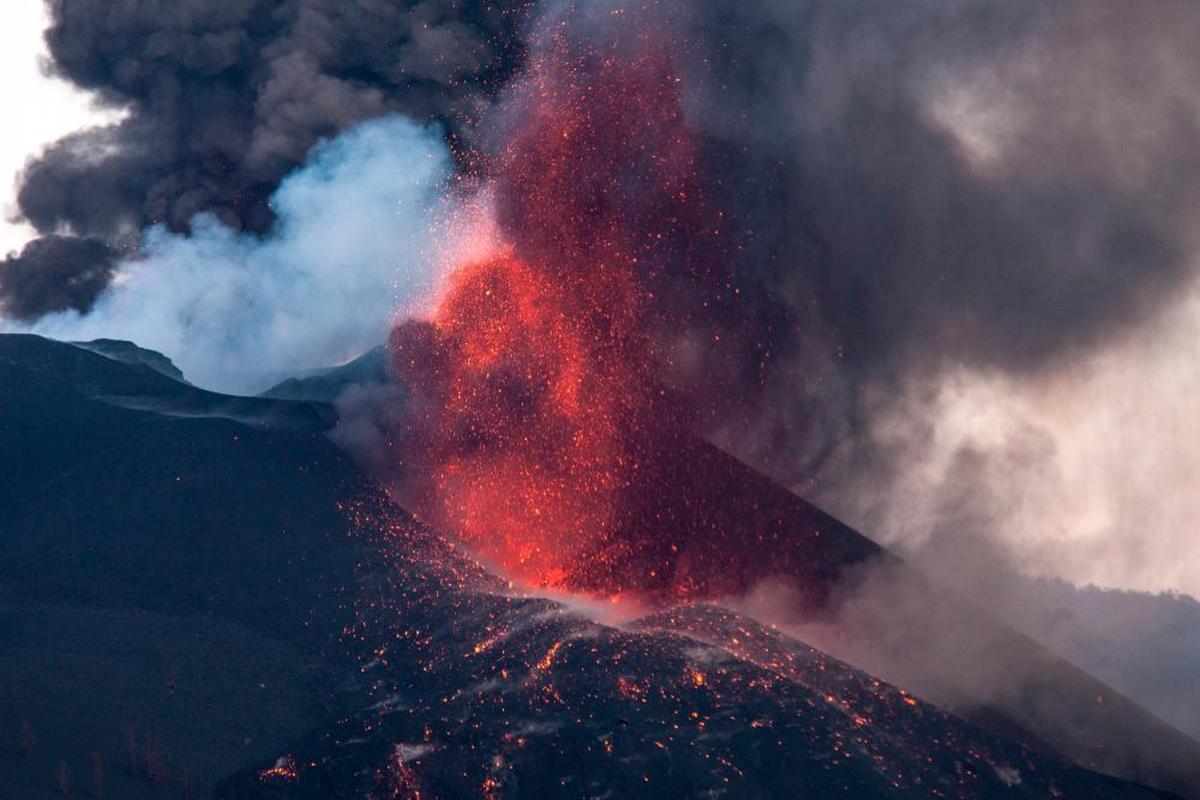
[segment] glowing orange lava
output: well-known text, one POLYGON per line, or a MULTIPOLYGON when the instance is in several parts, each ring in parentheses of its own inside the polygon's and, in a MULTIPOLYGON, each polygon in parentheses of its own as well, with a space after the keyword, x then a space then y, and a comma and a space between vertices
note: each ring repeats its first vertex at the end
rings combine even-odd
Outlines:
MULTIPOLYGON (((635 366, 618 357, 605 357, 602 351, 613 346, 566 309, 568 297, 543 275, 511 257, 466 266, 457 273, 429 331, 438 361, 436 407, 422 424, 419 442, 432 485, 433 516, 522 578, 553 584, 562 579, 563 561, 577 554, 598 529, 607 530, 614 522, 615 497, 628 479, 629 464, 624 439, 637 414, 625 389, 640 380, 635 366)), ((413 342, 397 341, 396 352, 404 354, 413 348, 413 342)))
POLYGON ((502 253, 457 265, 430 321, 405 323, 392 334, 392 352, 414 395, 400 450, 413 466, 404 484, 405 502, 431 521, 458 534, 518 579, 542 585, 561 586, 594 553, 594 546, 622 524, 628 494, 657 438, 688 425, 701 410, 688 394, 697 370, 696 341, 707 347, 721 341, 722 329, 714 313, 733 291, 721 268, 723 216, 706 199, 695 142, 681 111, 681 85, 665 44, 645 25, 602 45, 603 37, 573 37, 562 26, 542 34, 525 78, 497 114, 496 134, 504 143, 488 166, 496 220, 505 240, 502 253))

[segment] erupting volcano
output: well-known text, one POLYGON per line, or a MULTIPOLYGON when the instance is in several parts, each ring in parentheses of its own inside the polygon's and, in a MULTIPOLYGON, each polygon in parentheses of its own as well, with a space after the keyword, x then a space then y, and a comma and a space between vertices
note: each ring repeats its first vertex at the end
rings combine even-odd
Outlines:
MULTIPOLYGON (((536 43, 526 77, 500 107, 489 129, 500 143, 494 155, 480 158, 489 210, 500 232, 500 244, 485 258, 455 264, 431 319, 399 326, 391 342, 397 364, 415 399, 398 449, 406 457, 405 501, 432 522, 457 533, 516 578, 538 585, 567 586, 607 568, 595 563, 597 546, 634 515, 655 460, 696 423, 719 414, 756 383, 752 339, 736 313, 740 290, 727 268, 727 223, 703 174, 700 149, 684 113, 684 88, 675 59, 688 50, 658 25, 632 15, 606 27, 607 35, 547 23, 536 43)), ((593 589, 610 592, 623 588, 610 581, 593 589)))

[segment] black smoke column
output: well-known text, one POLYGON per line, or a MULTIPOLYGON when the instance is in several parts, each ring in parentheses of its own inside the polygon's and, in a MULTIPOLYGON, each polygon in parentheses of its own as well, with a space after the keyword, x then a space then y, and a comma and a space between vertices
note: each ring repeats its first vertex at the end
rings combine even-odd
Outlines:
POLYGON ((89 310, 97 294, 107 285, 114 267, 116 252, 100 240, 53 235, 49 235, 29 242, 20 253, 10 253, 0 265, 0 312, 20 320, 32 320, 49 313, 71 309, 84 312, 89 310))
MULTIPOLYGON (((442 120, 455 143, 468 133, 478 103, 500 86, 520 63, 522 47, 517 34, 526 3, 437 0, 418 2, 319 0, 118 0, 51 0, 50 72, 97 94, 102 103, 128 111, 122 122, 66 136, 25 166, 18 197, 19 211, 43 235, 66 231, 112 245, 129 244, 149 225, 162 224, 174 232, 186 231, 195 214, 209 212, 234 229, 263 234, 275 219, 266 201, 284 175, 303 161, 312 144, 367 119, 398 112, 419 120, 442 120)), ((107 283, 92 259, 58 263, 53 280, 70 282, 71 307, 86 309, 107 283)), ((34 290, 29 280, 9 280, 1 286, 10 314, 32 318, 54 307, 22 292, 34 290)))

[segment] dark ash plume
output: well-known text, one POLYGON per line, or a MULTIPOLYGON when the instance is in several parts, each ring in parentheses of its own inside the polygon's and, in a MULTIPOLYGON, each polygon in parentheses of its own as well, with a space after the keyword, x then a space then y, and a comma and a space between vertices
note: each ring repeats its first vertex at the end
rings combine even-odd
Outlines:
POLYGON ((51 0, 52 24, 46 35, 53 73, 97 94, 101 102, 126 109, 129 115, 118 124, 69 135, 26 165, 18 195, 19 211, 43 234, 68 231, 112 243, 136 235, 150 224, 162 224, 174 232, 186 232, 195 214, 208 211, 232 229, 264 234, 275 220, 268 201, 283 176, 300 164, 318 139, 331 137, 359 122, 397 112, 419 121, 440 120, 456 140, 467 130, 477 105, 514 71, 522 55, 517 31, 525 4, 474 0, 427 0, 420 2, 313 0, 184 0, 170 3, 97 0, 51 0))
POLYGON ((0 265, 0 312, 20 320, 32 320, 49 313, 71 309, 87 312, 98 294, 107 285, 115 266, 116 252, 101 241, 93 239, 50 235, 29 242, 20 253, 10 253, 0 265))

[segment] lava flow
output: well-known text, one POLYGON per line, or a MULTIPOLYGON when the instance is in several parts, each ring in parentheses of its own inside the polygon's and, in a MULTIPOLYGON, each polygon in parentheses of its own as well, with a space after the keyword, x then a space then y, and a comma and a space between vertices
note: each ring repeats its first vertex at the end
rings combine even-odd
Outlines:
POLYGON ((745 381, 728 366, 744 363, 747 338, 731 309, 741 293, 727 270, 726 223, 702 174, 700 148, 682 109, 683 84, 672 54, 686 51, 649 18, 611 23, 610 35, 580 34, 567 24, 546 25, 532 52, 527 76, 499 107, 490 130, 501 143, 486 164, 491 211, 502 241, 489 256, 456 264, 430 320, 402 324, 392 333, 392 354, 411 391, 410 409, 397 450, 405 454, 404 501, 430 522, 456 533, 513 577, 537 585, 579 587, 612 594, 626 587, 612 567, 612 537, 645 505, 648 476, 662 474, 653 464, 672 443, 738 393, 722 385, 745 381))

